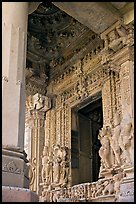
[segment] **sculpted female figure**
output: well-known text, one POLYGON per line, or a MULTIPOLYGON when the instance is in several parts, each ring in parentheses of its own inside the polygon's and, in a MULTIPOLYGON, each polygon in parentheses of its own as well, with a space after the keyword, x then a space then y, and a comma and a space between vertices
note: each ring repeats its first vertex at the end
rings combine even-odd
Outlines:
POLYGON ((59 145, 56 145, 54 148, 54 157, 53 172, 53 180, 54 184, 59 184, 60 178, 61 163, 62 161, 62 152, 59 145))
POLYGON ((127 115, 125 115, 121 123, 121 132, 119 140, 119 144, 121 149, 122 149, 123 153, 124 156, 126 161, 124 161, 128 164, 131 163, 130 152, 129 154, 129 149, 131 145, 131 141, 133 137, 133 129, 131 119, 129 114, 127 112, 127 115))
POLYGON ((121 150, 120 152, 121 148, 120 150, 119 140, 120 136, 121 128, 120 124, 121 120, 120 116, 118 112, 116 112, 114 118, 114 124, 113 128, 111 132, 111 137, 109 137, 110 141, 110 145, 112 149, 115 156, 115 165, 120 165, 121 159, 120 161, 121 150))
POLYGON ((98 138, 100 141, 102 145, 99 150, 99 155, 101 158, 102 166, 103 164, 104 168, 110 168, 110 161, 109 159, 110 147, 109 134, 108 136, 107 131, 105 127, 103 127, 99 132, 98 138))
POLYGON ((47 163, 48 161, 48 147, 46 146, 44 146, 42 158, 42 173, 41 171, 42 181, 44 183, 46 183, 49 171, 47 163))

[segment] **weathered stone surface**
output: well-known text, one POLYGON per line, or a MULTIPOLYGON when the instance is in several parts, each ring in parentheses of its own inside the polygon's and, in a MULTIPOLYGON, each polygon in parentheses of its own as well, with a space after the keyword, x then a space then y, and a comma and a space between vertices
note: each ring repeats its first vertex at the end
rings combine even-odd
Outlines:
POLYGON ((88 202, 115 202, 115 195, 110 195, 106 196, 101 196, 97 198, 93 199, 92 199, 88 202))
POLYGON ((38 196, 37 194, 33 192, 28 189, 23 188, 13 187, 3 186, 2 189, 2 202, 38 202, 39 200, 38 196))
POLYGON ((134 202, 134 178, 124 178, 120 186, 120 194, 117 200, 117 202, 134 202))
POLYGON ((26 153, 22 150, 18 148, 14 147, 6 147, 2 149, 2 185, 7 186, 22 187, 28 188, 29 184, 28 171, 27 161, 28 162, 26 159, 26 153))
POLYGON ((87 26, 87 27, 91 29, 95 32, 100 34, 101 33, 118 20, 120 19, 120 14, 112 5, 106 6, 108 5, 100 2, 83 2, 85 3, 79 2, 53 2, 53 4, 60 8, 83 24, 87 26), (110 7, 112 7, 112 11, 111 9, 110 7))

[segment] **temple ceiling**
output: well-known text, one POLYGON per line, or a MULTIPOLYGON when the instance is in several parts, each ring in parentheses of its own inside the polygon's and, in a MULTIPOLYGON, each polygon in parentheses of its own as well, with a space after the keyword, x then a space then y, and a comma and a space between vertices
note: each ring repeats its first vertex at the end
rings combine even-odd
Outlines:
POLYGON ((98 44, 102 41, 99 36, 87 27, 82 24, 52 4, 47 2, 43 2, 45 3, 40 4, 36 11, 29 15, 28 24, 28 32, 27 53, 26 84, 30 83, 40 88, 40 86, 47 85, 47 82, 54 78, 57 74, 61 74, 69 65, 69 64, 78 59, 82 57, 87 51, 87 50, 93 48, 96 44, 96 40, 98 44))
MULTIPOLYGON (((38 92, 42 92, 44 95, 46 92, 46 88, 49 82, 56 77, 61 74, 73 63, 77 60, 83 58, 87 54, 89 50, 93 50, 103 42, 100 38, 99 32, 95 32, 95 29, 91 29, 82 22, 77 20, 69 15, 58 7, 53 4, 55 3, 46 2, 42 2, 38 7, 33 13, 28 16, 27 52, 27 59, 25 72, 26 78, 26 89, 29 90, 27 94, 38 92), (43 90, 45 90, 44 94, 43 90)), ((126 4, 126 2, 110 2, 116 9, 121 10, 126 4)), ((56 4, 61 2, 55 2, 56 4)))

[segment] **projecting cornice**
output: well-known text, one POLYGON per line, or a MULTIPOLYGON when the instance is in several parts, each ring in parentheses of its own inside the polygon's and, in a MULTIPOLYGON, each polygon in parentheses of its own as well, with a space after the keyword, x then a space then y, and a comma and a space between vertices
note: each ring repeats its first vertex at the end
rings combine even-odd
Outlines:
MULTIPOLYGON (((113 24, 117 21, 121 20, 124 21, 125 14, 124 13, 124 8, 129 7, 130 3, 133 3, 131 2, 91 2, 52 2, 53 4, 71 16, 77 20, 81 23, 89 28, 93 31, 97 33, 97 34, 101 34, 103 32, 113 24)), ((129 10, 131 9, 130 7, 129 10)))

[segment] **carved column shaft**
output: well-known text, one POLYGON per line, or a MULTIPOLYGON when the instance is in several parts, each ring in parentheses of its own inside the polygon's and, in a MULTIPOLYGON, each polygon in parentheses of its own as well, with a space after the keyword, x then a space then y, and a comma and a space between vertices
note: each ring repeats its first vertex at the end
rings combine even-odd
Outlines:
MULTIPOLYGON (((44 144, 44 140, 45 134, 44 130, 45 116, 44 118, 45 112, 38 110, 31 110, 26 113, 26 124, 29 128, 30 130, 28 133, 26 128, 25 136, 25 140, 28 140, 29 142, 28 146, 26 150, 27 153, 31 152, 31 155, 29 155, 30 165, 33 168, 35 168, 35 177, 31 179, 33 182, 30 181, 30 189, 33 191, 37 191, 35 192, 39 193, 39 183, 41 182, 40 178, 41 172, 41 157, 44 144), (30 148, 32 149, 29 149, 30 148)), ((34 175, 34 172, 31 173, 34 175)))
POLYGON ((31 146, 31 151, 30 162, 30 168, 31 166, 30 173, 30 188, 32 191, 36 191, 39 195, 40 187, 41 180, 42 160, 42 154, 43 148, 45 144, 45 112, 49 109, 51 108, 51 102, 49 98, 41 95, 37 93, 33 96, 29 96, 26 101, 26 126, 28 126, 31 130, 25 134, 25 139, 30 141, 31 143, 31 145, 29 143, 29 149, 31 146))
POLYGON ((104 119, 103 124, 106 125, 104 124, 109 124, 110 120, 112 116, 112 111, 111 107, 112 107, 111 90, 111 84, 110 79, 111 81, 110 76, 105 82, 103 85, 102 90, 102 94, 103 110, 103 121, 104 119))
POLYGON ((121 87, 122 103, 122 113, 125 114, 127 110, 130 113, 131 117, 134 115, 134 83, 133 85, 134 81, 134 69, 133 62, 131 61, 128 61, 124 62, 121 66, 120 74, 121 80, 121 87))

